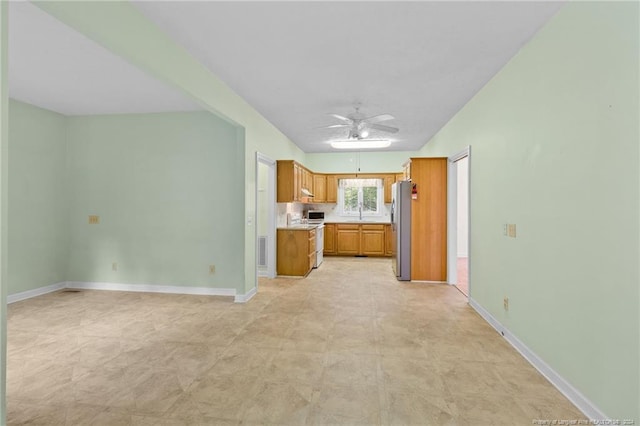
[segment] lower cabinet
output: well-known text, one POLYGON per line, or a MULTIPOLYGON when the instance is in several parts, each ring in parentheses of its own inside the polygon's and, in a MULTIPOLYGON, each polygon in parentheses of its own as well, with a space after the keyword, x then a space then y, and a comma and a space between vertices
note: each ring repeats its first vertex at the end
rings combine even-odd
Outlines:
POLYGON ((337 255, 356 255, 360 254, 360 225, 354 224, 337 224, 336 235, 337 255))
POLYGON ((277 229, 277 256, 276 267, 278 275, 303 276, 307 275, 314 266, 316 259, 316 229, 277 229))
POLYGON ((385 239, 384 224, 376 225, 363 225, 361 227, 361 245, 360 254, 370 256, 385 256, 385 239))
POLYGON ((386 248, 387 244, 385 227, 389 225, 383 224, 347 224, 337 223, 337 224, 325 224, 325 249, 324 254, 329 255, 352 256, 360 255, 365 256, 388 256, 386 248), (327 248, 334 249, 328 252, 327 248))
POLYGON ((393 242, 392 240, 393 236, 392 231, 391 224, 386 224, 385 227, 385 250, 386 256, 393 256, 393 242))
POLYGON ((324 249, 323 251, 325 255, 336 255, 336 224, 325 224, 324 233, 324 249))

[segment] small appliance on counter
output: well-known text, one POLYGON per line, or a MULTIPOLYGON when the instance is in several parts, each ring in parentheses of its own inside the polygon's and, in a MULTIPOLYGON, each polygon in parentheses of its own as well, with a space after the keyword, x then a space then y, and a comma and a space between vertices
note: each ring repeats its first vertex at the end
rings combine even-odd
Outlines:
POLYGON ((307 211, 307 215, 308 223, 313 224, 324 224, 325 214, 323 211, 312 210, 308 210, 310 211, 307 211))

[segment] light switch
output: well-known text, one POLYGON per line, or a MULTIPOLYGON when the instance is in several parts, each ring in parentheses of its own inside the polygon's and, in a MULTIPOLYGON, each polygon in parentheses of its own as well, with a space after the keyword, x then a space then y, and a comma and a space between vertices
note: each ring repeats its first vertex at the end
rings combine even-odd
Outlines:
POLYGON ((88 223, 91 224, 99 224, 99 216, 95 215, 89 215, 88 219, 88 223))

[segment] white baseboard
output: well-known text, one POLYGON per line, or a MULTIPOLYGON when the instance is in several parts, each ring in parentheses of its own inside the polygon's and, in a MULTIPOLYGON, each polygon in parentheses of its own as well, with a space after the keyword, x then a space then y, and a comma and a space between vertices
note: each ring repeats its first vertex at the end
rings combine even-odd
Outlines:
POLYGON ((56 291, 66 288, 66 282, 61 282, 59 283, 53 284, 46 286, 10 295, 7 296, 7 303, 9 304, 39 296, 56 291))
POLYGON ((236 290, 229 288, 190 287, 157 285, 151 284, 128 284, 118 283, 96 282, 77 282, 67 282, 66 288, 78 289, 95 290, 124 291, 133 292, 167 293, 172 294, 204 295, 215 296, 236 296, 236 290))
POLYGON ((256 295, 257 291, 257 287, 254 287, 248 292, 242 295, 240 294, 236 294, 235 297, 234 302, 237 303, 245 303, 247 302, 256 295))
POLYGON ((469 304, 475 310, 493 327, 535 368, 568 399, 588 418, 592 420, 611 420, 604 413, 561 376, 497 320, 490 313, 474 300, 469 297, 469 304))
POLYGON ((69 282, 63 282, 18 293, 7 296, 7 303, 13 303, 67 288, 74 289, 115 291, 142 292, 156 293, 177 294, 218 296, 234 296, 234 303, 247 303, 257 292, 257 288, 254 288, 245 294, 237 294, 236 289, 226 288, 167 286, 150 284, 132 284, 97 282, 82 282, 73 281, 69 282))

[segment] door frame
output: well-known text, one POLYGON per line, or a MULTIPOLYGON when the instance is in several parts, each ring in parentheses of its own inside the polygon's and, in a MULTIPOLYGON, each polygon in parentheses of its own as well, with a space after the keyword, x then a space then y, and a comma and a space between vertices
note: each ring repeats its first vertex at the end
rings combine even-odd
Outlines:
POLYGON ((275 212, 276 204, 276 193, 275 189, 276 181, 276 161, 265 155, 256 151, 255 177, 256 175, 255 195, 256 217, 256 224, 254 234, 254 241, 256 242, 255 261, 256 289, 258 286, 258 265, 257 263, 259 246, 257 241, 258 235, 258 228, 257 224, 259 219, 258 198, 259 187, 258 182, 259 165, 262 164, 268 166, 267 199, 267 236, 268 240, 267 249, 267 278, 275 278, 276 244, 275 238, 276 234, 276 216, 275 212))
POLYGON ((457 161, 467 157, 468 165, 468 172, 467 176, 468 184, 468 227, 467 225, 468 233, 468 296, 470 299, 471 293, 471 264, 470 260, 471 254, 471 203, 469 202, 471 198, 471 146, 467 146, 466 148, 448 158, 447 223, 448 246, 447 253, 447 263, 448 267, 447 276, 447 281, 449 285, 457 285, 457 194, 457 161))

